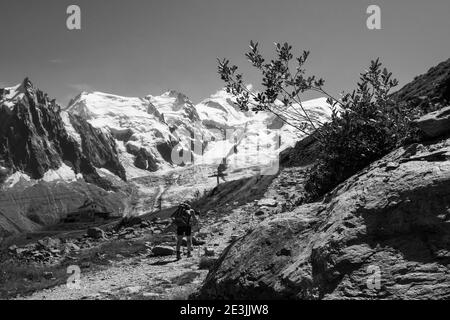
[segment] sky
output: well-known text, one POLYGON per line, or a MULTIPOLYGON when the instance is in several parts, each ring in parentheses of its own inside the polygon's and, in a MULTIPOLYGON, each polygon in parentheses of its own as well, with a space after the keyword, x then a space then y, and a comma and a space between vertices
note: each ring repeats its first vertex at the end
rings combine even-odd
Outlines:
POLYGON ((196 103, 210 96, 224 85, 217 75, 217 57, 226 57, 239 66, 247 81, 256 85, 260 79, 244 56, 250 40, 259 42, 264 55, 270 58, 274 51, 273 42, 289 42, 298 53, 308 49, 312 52, 306 66, 308 71, 325 79, 325 88, 334 95, 354 88, 360 73, 367 67, 371 59, 378 57, 403 85, 438 63, 450 57, 450 0, 444 0, 310 0, 69 0, 0 0, 0 87, 15 85, 28 76, 34 84, 64 105, 81 91, 99 91, 128 96, 158 95, 170 89, 185 93, 196 103), (366 25, 367 7, 373 3, 381 8, 381 30, 369 30, 366 25), (68 30, 66 9, 71 3, 81 7, 81 30, 68 30))

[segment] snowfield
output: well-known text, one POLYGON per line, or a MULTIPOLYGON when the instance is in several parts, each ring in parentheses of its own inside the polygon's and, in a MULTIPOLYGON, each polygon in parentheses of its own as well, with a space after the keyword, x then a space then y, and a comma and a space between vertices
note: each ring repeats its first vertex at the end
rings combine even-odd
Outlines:
MULTIPOLYGON (((185 94, 172 90, 157 96, 149 95, 144 98, 125 97, 99 92, 84 92, 71 101, 65 111, 86 118, 93 126, 110 132, 116 138, 120 158, 126 168, 127 176, 132 178, 145 175, 147 171, 156 171, 165 172, 183 164, 218 165, 225 157, 230 169, 264 166, 276 162, 281 151, 293 145, 302 137, 294 127, 285 124, 273 114, 268 112, 243 112, 234 105, 232 96, 221 89, 195 106, 185 94), (145 149, 157 161, 157 171, 135 166, 137 150, 145 149), (163 151, 161 145, 170 146, 163 151)), ((304 102, 303 106, 314 120, 326 123, 332 113, 324 97, 304 102)))

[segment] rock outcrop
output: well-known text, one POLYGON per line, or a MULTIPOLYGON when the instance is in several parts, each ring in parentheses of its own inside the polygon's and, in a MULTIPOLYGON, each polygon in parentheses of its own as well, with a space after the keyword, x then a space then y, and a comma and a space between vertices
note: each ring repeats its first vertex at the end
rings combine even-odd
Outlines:
POLYGON ((119 160, 116 147, 116 143, 114 139, 111 135, 93 127, 84 119, 75 115, 69 115, 70 122, 76 131, 80 134, 81 140, 81 148, 84 156, 97 168, 105 168, 119 177, 126 182, 126 175, 125 170, 119 160))
POLYGON ((303 205, 291 212, 279 215, 263 223, 251 232, 231 244, 222 254, 208 276, 197 298, 214 299, 450 299, 450 139, 426 144, 415 144, 398 149, 346 181, 328 195, 323 202, 303 205))
POLYGON ((426 73, 417 77, 393 95, 401 101, 414 102, 423 101, 425 97, 434 102, 450 102, 450 58, 433 67, 426 73))
POLYGON ((445 61, 432 68, 426 73, 417 77, 412 81, 406 85, 392 96, 400 102, 407 103, 412 105, 421 107, 425 111, 429 110, 430 108, 437 109, 447 105, 450 103, 450 59, 445 61))
POLYGON ((423 131, 427 137, 432 138, 440 137, 450 131, 450 107, 446 107, 437 111, 427 114, 420 118, 415 121, 416 126, 423 131))
MULTIPOLYGON (((399 148, 341 184, 320 202, 302 205, 290 212, 278 215, 265 221, 249 233, 233 242, 222 254, 211 270, 201 290, 195 297, 206 299, 450 299, 450 129, 448 104, 450 100, 450 58, 417 78, 392 95, 400 104, 421 108, 423 112, 439 110, 414 121, 430 140, 399 148)), ((281 163, 285 166, 303 166, 313 163, 317 144, 311 136, 281 154, 281 163)))

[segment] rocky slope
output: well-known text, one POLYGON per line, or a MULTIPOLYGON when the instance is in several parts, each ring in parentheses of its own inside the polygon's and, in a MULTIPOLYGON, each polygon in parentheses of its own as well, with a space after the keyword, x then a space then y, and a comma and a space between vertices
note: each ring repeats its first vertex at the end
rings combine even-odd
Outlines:
MULTIPOLYGON (((266 220, 227 247, 207 277, 202 289, 195 297, 203 299, 450 299, 450 138, 448 96, 450 64, 449 60, 433 68, 426 74, 417 78, 394 95, 402 102, 421 107, 425 110, 441 108, 414 121, 424 135, 423 141, 399 148, 347 180, 330 193, 320 202, 302 205, 289 212, 279 214, 266 220)), ((296 147, 282 153, 281 160, 284 165, 296 167, 308 165, 314 162, 314 140, 309 137, 297 143, 296 147)))
MULTIPOLYGON (((5 237, 25 232, 35 232, 40 230, 44 227, 56 224, 65 217, 68 212, 73 212, 89 198, 103 205, 115 216, 120 217, 124 209, 124 201, 127 195, 126 191, 113 192, 109 192, 93 184, 87 183, 81 180, 75 181, 56 180, 50 182, 40 181, 36 181, 32 184, 28 183, 26 187, 20 188, 17 186, 0 192, 0 242, 5 237)), ((116 187, 125 190, 127 186, 124 184, 116 184, 116 187)))
POLYGON ((437 104, 441 107, 450 103, 450 59, 445 61, 432 68, 426 73, 417 77, 411 82, 406 85, 393 95, 400 101, 416 105, 418 104, 425 108, 437 104))
POLYGON ((226 249, 214 269, 209 275, 201 292, 200 298, 255 299, 267 298, 328 299, 363 298, 413 299, 448 299, 450 295, 450 221, 449 217, 450 201, 450 138, 433 143, 412 145, 395 151, 352 178, 333 191, 325 201, 301 206, 291 212, 280 215, 262 224, 226 249))

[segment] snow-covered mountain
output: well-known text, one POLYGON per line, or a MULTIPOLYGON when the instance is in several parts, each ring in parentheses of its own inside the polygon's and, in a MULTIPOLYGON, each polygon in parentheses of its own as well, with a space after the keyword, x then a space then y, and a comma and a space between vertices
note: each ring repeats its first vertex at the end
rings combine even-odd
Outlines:
MULTIPOLYGON (((212 165, 219 164, 225 157, 231 167, 238 168, 255 166, 275 161, 280 151, 292 145, 300 138, 295 128, 285 124, 273 114, 266 112, 243 112, 234 105, 232 96, 221 90, 195 105, 184 94, 171 90, 158 96, 149 95, 144 98, 124 97, 98 92, 84 92, 71 101, 66 112, 83 117, 95 127, 108 131, 114 136, 119 147, 119 157, 127 172, 127 177, 137 177, 145 174, 144 170, 153 172, 173 168, 181 164, 191 163, 212 165)), ((330 109, 324 97, 303 103, 304 107, 310 112, 311 116, 323 122, 327 121, 330 115, 330 109)))
MULTIPOLYGON (((223 90, 217 92, 195 106, 186 95, 173 90, 166 92, 159 96, 149 95, 145 97, 126 97, 100 92, 83 92, 73 99, 65 110, 61 110, 54 100, 50 100, 47 95, 38 90, 26 79, 23 83, 13 87, 1 89, 0 102, 3 113, 10 115, 21 111, 20 105, 30 105, 26 115, 31 117, 31 123, 36 120, 32 116, 52 118, 36 128, 32 127, 31 138, 38 145, 34 150, 40 159, 34 163, 15 163, 10 181, 14 184, 21 179, 77 180, 82 172, 77 161, 70 159, 73 163, 68 165, 67 156, 61 153, 69 144, 89 157, 98 172, 109 171, 123 179, 144 176, 151 172, 164 171, 191 163, 211 165, 218 165, 225 157, 232 168, 251 167, 269 163, 277 158, 279 152, 292 145, 301 137, 296 129, 286 124, 273 114, 266 112, 243 112, 234 104, 232 96, 223 90), (55 145, 55 141, 47 141, 45 135, 56 136, 60 139, 67 139, 55 145), (50 128, 40 128, 48 124, 51 120, 56 124, 50 128), (114 151, 117 155, 114 160, 114 151)), ((303 107, 308 110, 311 117, 323 122, 327 121, 330 115, 330 110, 325 98, 303 102, 303 107)), ((2 121, 16 121, 14 117, 6 116, 2 121)), ((11 149, 3 156, 11 158, 11 149)), ((4 142, 4 148, 12 148, 4 142)))
MULTIPOLYGON (((206 149, 203 158, 206 163, 217 163, 226 156, 229 164, 233 168, 238 168, 267 165, 272 162, 277 162, 279 153, 283 150, 295 144, 302 136, 296 128, 287 124, 274 114, 267 112, 260 112, 256 113, 251 111, 245 112, 240 110, 234 103, 232 96, 224 90, 220 90, 207 99, 195 106, 204 126, 211 131, 218 140, 214 143, 210 143, 206 149)), ((325 98, 321 98, 304 102, 302 105, 311 117, 322 122, 328 121, 331 115, 331 110, 325 98)))
POLYGON ((127 176, 132 177, 145 174, 146 170, 154 171, 158 169, 167 168, 170 163, 170 152, 178 141, 172 133, 171 129, 154 105, 144 98, 132 98, 97 92, 90 93, 84 92, 71 101, 65 112, 82 117, 95 127, 111 133, 116 141, 121 162, 127 170, 127 176))
POLYGON ((125 170, 119 160, 115 140, 108 132, 97 129, 81 117, 63 112, 54 100, 50 100, 47 95, 32 85, 28 78, 17 86, 0 89, 0 237, 24 231, 33 231, 43 226, 56 223, 69 212, 75 209, 89 199, 96 199, 107 207, 114 214, 121 215, 122 200, 127 196, 122 190, 128 189, 125 170))

